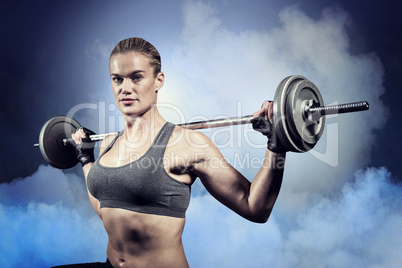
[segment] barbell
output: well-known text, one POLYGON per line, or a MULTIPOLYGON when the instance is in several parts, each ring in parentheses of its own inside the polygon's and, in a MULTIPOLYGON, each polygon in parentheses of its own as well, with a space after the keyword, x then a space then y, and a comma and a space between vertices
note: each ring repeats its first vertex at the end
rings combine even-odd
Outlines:
MULTIPOLYGON (((338 105, 328 106, 324 106, 323 99, 316 85, 304 77, 299 75, 292 75, 282 80, 278 86, 274 96, 273 105, 273 126, 281 143, 288 151, 297 152, 306 152, 312 149, 321 137, 324 130, 325 122, 325 115, 345 113, 367 110, 369 109, 369 105, 367 101, 363 101, 338 105)), ((56 116, 47 121, 43 126, 39 135, 39 143, 34 145, 39 147, 42 155, 47 162, 56 168, 65 169, 75 166, 78 162, 73 144, 75 142, 70 138, 75 129, 82 127, 75 119, 65 116, 56 116)), ((177 124, 181 127, 191 129, 200 129, 245 124, 249 123, 253 116, 248 115, 246 116, 209 120, 177 124)), ((98 141, 113 133, 90 135, 89 138, 93 141, 98 141)))

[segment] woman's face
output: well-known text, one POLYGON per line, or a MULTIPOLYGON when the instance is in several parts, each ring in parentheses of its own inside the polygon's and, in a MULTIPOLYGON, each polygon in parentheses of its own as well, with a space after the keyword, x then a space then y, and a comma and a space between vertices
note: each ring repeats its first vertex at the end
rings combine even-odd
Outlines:
POLYGON ((112 88, 116 104, 118 108, 124 116, 142 116, 151 110, 152 106, 156 104, 157 96, 156 92, 163 86, 164 80, 164 73, 159 73, 155 78, 154 69, 151 65, 148 58, 141 53, 131 52, 126 52, 128 53, 116 54, 111 57, 109 64, 112 88))

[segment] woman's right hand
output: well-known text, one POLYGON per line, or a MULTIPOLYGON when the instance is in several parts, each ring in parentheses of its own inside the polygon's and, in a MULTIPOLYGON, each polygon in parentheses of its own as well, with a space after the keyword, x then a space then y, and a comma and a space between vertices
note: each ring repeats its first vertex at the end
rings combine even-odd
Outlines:
POLYGON ((76 152, 78 161, 84 166, 89 163, 93 163, 95 161, 94 154, 94 150, 95 142, 91 141, 91 140, 88 135, 92 135, 96 133, 88 129, 82 127, 78 129, 72 134, 72 138, 76 144, 76 152))

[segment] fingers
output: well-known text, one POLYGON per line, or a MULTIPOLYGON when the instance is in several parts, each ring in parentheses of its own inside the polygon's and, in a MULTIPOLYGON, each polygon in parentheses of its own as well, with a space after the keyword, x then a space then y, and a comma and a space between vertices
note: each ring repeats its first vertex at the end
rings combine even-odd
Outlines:
POLYGON ((264 116, 264 110, 262 106, 257 112, 253 113, 253 118, 261 116, 264 116))
POLYGON ((257 111, 258 112, 253 113, 253 117, 256 117, 261 116, 268 120, 272 123, 273 121, 273 102, 268 101, 264 101, 261 108, 257 111))
POLYGON ((273 121, 273 102, 269 102, 268 107, 268 118, 271 123, 273 123, 274 119, 273 121))
POLYGON ((72 139, 76 142, 74 143, 78 144, 82 143, 82 139, 87 137, 86 133, 84 132, 82 128, 77 129, 72 135, 72 139))

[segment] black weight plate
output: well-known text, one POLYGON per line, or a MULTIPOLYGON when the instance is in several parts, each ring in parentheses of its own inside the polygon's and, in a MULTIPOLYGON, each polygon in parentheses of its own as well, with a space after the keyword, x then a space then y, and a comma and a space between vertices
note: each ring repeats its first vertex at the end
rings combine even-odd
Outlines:
POLYGON ((289 130, 287 126, 286 105, 287 95, 290 87, 295 80, 300 80, 304 78, 301 76, 292 75, 294 76, 289 76, 282 80, 278 86, 274 96, 273 109, 273 122, 276 133, 283 146, 289 151, 296 152, 300 152, 299 148, 294 143, 289 130))
POLYGON ((313 148, 321 136, 325 125, 325 118, 322 117, 318 123, 311 122, 304 117, 304 110, 305 100, 313 99, 318 105, 323 105, 323 101, 320 93, 315 85, 303 76, 297 75, 293 75, 282 80, 275 93, 273 109, 274 118, 274 127, 282 144, 287 150, 295 152, 305 152, 313 148))
POLYGON ((317 122, 309 121, 305 113, 305 110, 307 102, 312 100, 317 106, 324 106, 323 99, 317 87, 310 81, 306 79, 301 79, 296 82, 289 88, 287 96, 286 105, 287 127, 291 134, 292 141, 297 147, 299 151, 303 152, 311 150, 316 144, 322 135, 325 124, 325 117, 321 117, 317 122))
POLYGON ((70 145, 65 146, 63 142, 63 138, 70 138, 72 133, 77 129, 81 127, 79 123, 72 118, 65 116, 56 116, 47 121, 43 126, 40 132, 39 139, 39 145, 42 155, 47 162, 53 166, 57 168, 63 169, 67 169, 75 166, 78 162, 75 151, 74 147, 70 145))

